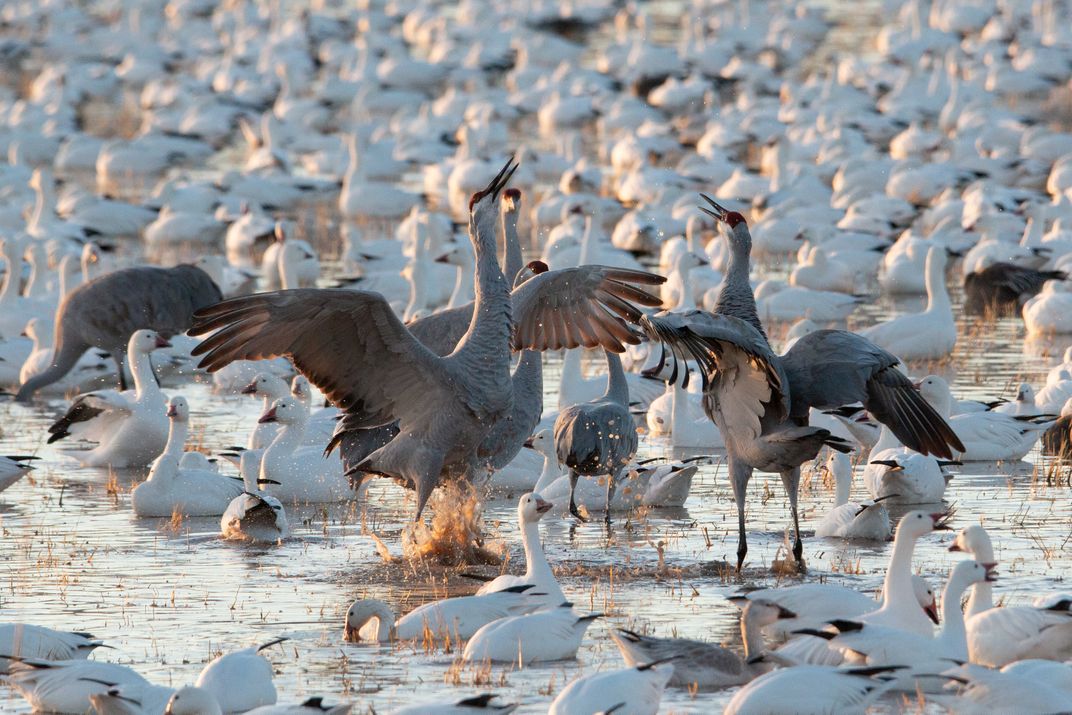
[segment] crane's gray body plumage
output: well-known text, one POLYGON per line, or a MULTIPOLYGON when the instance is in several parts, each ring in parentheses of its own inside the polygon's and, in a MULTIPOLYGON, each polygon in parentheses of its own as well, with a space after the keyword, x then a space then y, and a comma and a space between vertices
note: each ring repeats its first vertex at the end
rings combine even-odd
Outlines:
POLYGON ((194 311, 222 300, 220 289, 202 269, 186 264, 170 268, 138 267, 119 270, 99 277, 78 287, 67 296, 56 312, 53 359, 49 368, 21 385, 17 400, 29 400, 35 391, 62 379, 88 348, 95 347, 109 352, 116 361, 121 380, 121 389, 125 389, 126 344, 131 335, 139 329, 151 329, 167 338, 191 328, 194 311))

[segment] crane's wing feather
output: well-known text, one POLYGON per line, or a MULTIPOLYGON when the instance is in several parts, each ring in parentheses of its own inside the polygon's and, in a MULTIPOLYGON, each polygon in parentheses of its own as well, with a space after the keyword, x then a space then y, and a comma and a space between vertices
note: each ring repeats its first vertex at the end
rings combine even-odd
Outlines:
POLYGON ((676 358, 693 359, 701 366, 705 382, 706 406, 711 408, 712 415, 720 413, 719 427, 732 430, 742 439, 755 439, 761 435, 764 418, 782 421, 788 415, 790 403, 789 385, 778 359, 761 333, 750 323, 732 316, 697 310, 685 313, 665 313, 642 319, 641 324, 648 336, 668 345, 676 358))
POLYGON ((541 273, 515 288, 512 294, 512 307, 514 323, 512 346, 514 350, 531 349, 540 351, 580 347, 600 347, 613 352, 623 352, 626 344, 638 344, 643 338, 628 325, 639 322, 643 314, 637 306, 656 307, 662 304, 660 299, 636 286, 641 285, 655 286, 665 282, 665 277, 646 272, 595 265, 585 265, 580 267, 541 273))
POLYGON ((897 369, 899 359, 861 335, 841 330, 819 330, 804 336, 781 358, 781 365, 788 378, 793 396, 792 413, 795 418, 806 418, 809 408, 831 409, 860 401, 876 419, 887 426, 908 447, 923 454, 933 454, 949 459, 953 457, 950 447, 963 452, 963 445, 949 425, 922 397, 909 379, 897 369))
POLYGON ((227 300, 197 311, 190 335, 213 333, 192 350, 194 355, 204 355, 199 366, 213 372, 236 360, 257 360, 285 356, 338 407, 347 412, 347 423, 350 428, 378 426, 400 418, 404 424, 407 412, 426 408, 435 398, 466 400, 462 390, 453 389, 454 380, 443 360, 415 339, 406 329, 380 293, 344 290, 301 289, 269 292, 227 300))

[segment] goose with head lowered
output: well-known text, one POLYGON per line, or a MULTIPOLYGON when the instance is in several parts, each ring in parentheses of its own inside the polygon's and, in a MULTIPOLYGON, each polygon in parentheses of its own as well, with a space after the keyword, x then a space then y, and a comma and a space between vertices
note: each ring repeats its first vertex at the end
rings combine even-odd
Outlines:
POLYGON ((289 528, 283 505, 278 499, 260 490, 262 480, 258 478, 260 462, 259 456, 255 452, 246 451, 241 456, 239 465, 245 491, 235 497, 227 507, 221 519, 221 536, 226 539, 259 543, 278 543, 288 536, 289 528))
POLYGON ((429 634, 434 640, 450 642, 468 639, 484 625, 499 619, 533 612, 542 606, 543 593, 536 593, 533 584, 524 584, 478 595, 453 597, 424 604, 398 619, 388 604, 375 599, 361 599, 350 605, 345 617, 344 640, 353 643, 364 641, 383 643, 398 640, 405 641, 425 639, 429 634))
POLYGON ((531 663, 571 659, 575 657, 586 631, 593 621, 603 615, 598 613, 581 616, 574 611, 571 603, 565 602, 558 606, 528 614, 499 619, 480 628, 467 643, 462 658, 468 662, 511 662, 527 665, 531 663))
POLYGON ((572 715, 576 713, 606 713, 617 712, 623 715, 657 715, 664 689, 676 670, 676 662, 656 661, 618 670, 597 673, 581 677, 571 682, 558 694, 548 710, 548 715, 572 715))
POLYGON ((70 436, 98 442, 92 450, 73 452, 74 456, 85 466, 135 467, 148 464, 165 448, 169 427, 165 396, 160 390, 150 362, 150 352, 162 347, 169 347, 170 343, 152 330, 138 330, 131 335, 127 348, 134 380, 134 389, 125 391, 103 390, 82 394, 74 400, 64 416, 49 427, 49 444, 70 436))
POLYGON ((216 331, 194 350, 210 373, 237 359, 261 359, 284 355, 344 413, 335 436, 341 441, 347 433, 397 423, 398 431, 348 469, 353 476, 388 476, 417 491, 416 515, 418 519, 429 497, 444 476, 472 480, 484 471, 476 451, 492 426, 509 412, 513 396, 510 368, 511 348, 545 350, 577 345, 602 345, 619 352, 624 344, 640 340, 624 321, 640 321, 640 311, 628 301, 651 298, 631 283, 658 284, 663 279, 650 274, 591 266, 536 275, 511 293, 496 256, 500 194, 516 167, 512 161, 470 203, 470 235, 476 255, 476 295, 467 332, 448 356, 440 357, 414 337, 379 294, 361 291, 304 289, 278 291, 224 301, 198 313, 191 334, 198 335, 216 331), (554 332, 540 327, 554 323, 554 332))
POLYGON ((814 458, 824 445, 843 452, 851 451, 848 445, 825 429, 807 426, 811 407, 824 411, 860 401, 875 418, 888 426, 905 444, 919 451, 951 458, 950 448, 963 446, 941 416, 923 400, 908 378, 897 370, 899 359, 861 336, 841 330, 820 330, 801 337, 784 356, 774 355, 759 319, 749 279, 750 235, 744 217, 703 196, 713 209, 702 209, 727 226, 732 259, 713 314, 701 311, 684 314, 665 313, 641 319, 643 328, 652 339, 665 342, 676 360, 695 359, 703 369, 705 409, 725 439, 728 465, 738 512, 737 570, 742 568, 747 551, 745 520, 745 491, 754 469, 779 472, 789 497, 795 536, 793 554, 799 567, 803 565, 797 501, 801 464, 814 458))
POLYGON ((863 502, 851 502, 850 498, 853 470, 848 455, 832 449, 824 468, 835 478, 835 507, 825 514, 816 526, 816 537, 832 537, 855 540, 886 541, 891 535, 889 514, 882 498, 863 502))

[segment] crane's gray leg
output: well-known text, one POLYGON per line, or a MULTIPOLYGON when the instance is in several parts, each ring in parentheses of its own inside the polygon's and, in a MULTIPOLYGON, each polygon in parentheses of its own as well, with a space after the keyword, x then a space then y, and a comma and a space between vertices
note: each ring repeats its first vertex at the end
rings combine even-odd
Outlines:
POLYGON ((622 469, 619 468, 608 474, 608 480, 606 501, 605 508, 605 522, 609 524, 611 519, 611 506, 616 490, 617 485, 622 469))
POLYGON ((579 476, 576 470, 571 469, 569 474, 570 486, 569 513, 582 522, 588 521, 579 512, 576 506, 574 495, 575 489, 579 476))
POLYGON ((739 533, 737 553, 737 573, 741 572, 747 552, 747 543, 745 521, 745 500, 747 486, 752 474, 752 468, 740 461, 729 457, 728 461, 730 477, 738 513, 738 521, 739 533))
POLYGON ((791 511, 794 527, 794 545, 793 552, 798 568, 803 568, 803 562, 802 558, 803 548, 799 524, 799 517, 797 505, 800 479, 800 471, 798 467, 780 474, 785 489, 789 498, 791 511))

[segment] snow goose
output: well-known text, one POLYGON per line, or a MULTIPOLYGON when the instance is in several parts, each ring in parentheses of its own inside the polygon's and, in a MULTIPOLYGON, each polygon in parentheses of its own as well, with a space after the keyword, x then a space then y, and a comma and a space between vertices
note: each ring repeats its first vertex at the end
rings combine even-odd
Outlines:
MULTIPOLYGON (((194 685, 214 696, 221 710, 226 713, 239 713, 264 705, 273 705, 276 701, 276 691, 273 681, 273 669, 271 664, 261 653, 266 649, 289 639, 279 638, 262 645, 238 650, 218 656, 203 668, 194 685)), ((184 690, 180 690, 172 698, 172 703, 181 696, 184 690)))
POLYGON ((239 465, 245 491, 230 502, 221 519, 221 537, 226 539, 265 543, 278 543, 289 535, 289 527, 283 506, 279 500, 259 490, 260 481, 258 477, 260 462, 258 454, 247 450, 241 456, 239 465))
POLYGON ((476 253, 476 296, 467 333, 450 355, 441 358, 427 348, 396 317, 382 295, 361 291, 290 290, 232 299, 200 312, 192 332, 198 335, 217 330, 195 350, 210 373, 237 359, 261 359, 285 354, 334 403, 348 405, 337 434, 341 443, 348 433, 359 434, 368 424, 383 425, 399 420, 400 431, 372 453, 351 454, 352 472, 393 477, 417 491, 416 514, 420 514, 444 472, 469 471, 476 451, 494 423, 508 412, 513 396, 510 368, 510 349, 557 349, 582 345, 604 345, 615 350, 640 339, 623 321, 639 321, 641 314, 628 300, 649 301, 644 293, 629 283, 661 284, 662 277, 595 266, 548 272, 532 277, 511 293, 499 266, 496 251, 501 191, 514 165, 509 162, 487 188, 472 197, 469 235, 476 253), (567 322, 552 335, 539 327, 551 313, 567 322), (355 320, 374 330, 352 331, 355 320), (556 308, 566 301, 574 308, 569 314, 556 308), (594 305, 606 305, 610 312, 591 313, 594 305), (585 324, 573 322, 583 315, 585 324))
MULTIPOLYGON (((85 659, 95 649, 105 645, 88 633, 59 631, 31 624, 15 623, 0 624, 0 654, 13 656, 24 659, 54 660, 59 661, 85 659)), ((0 657, 0 674, 7 674, 10 661, 0 657)))
POLYGON ((109 466, 115 468, 141 466, 150 463, 163 449, 167 441, 168 423, 165 397, 158 386, 149 358, 149 353, 158 348, 171 345, 153 330, 138 330, 131 336, 127 346, 134 382, 134 390, 126 391, 104 390, 87 393, 76 398, 63 417, 49 427, 49 444, 72 435, 98 443, 94 449, 72 453, 85 466, 109 466))
MULTIPOLYGON (((143 713, 164 713, 168 703, 174 692, 173 688, 148 684, 133 684, 120 685, 101 681, 101 685, 105 686, 107 690, 90 694, 88 698, 96 715, 143 715, 143 713)), ((209 711, 219 713, 219 709, 209 711)))
POLYGON ((126 390, 125 365, 127 358, 127 343, 132 334, 147 326, 165 335, 172 335, 186 330, 196 309, 218 302, 222 297, 219 289, 201 269, 187 264, 167 269, 146 266, 113 271, 80 286, 68 295, 55 313, 56 332, 54 361, 50 367, 21 386, 16 396, 19 401, 28 401, 35 391, 60 379, 73 367, 84 352, 92 346, 110 353, 117 364, 121 390, 126 390), (100 321, 100 315, 108 315, 110 320, 100 321))
POLYGON ((224 235, 227 226, 211 214, 192 211, 177 211, 166 205, 153 222, 146 226, 143 239, 150 248, 158 248, 180 244, 191 244, 217 246, 224 235))
POLYGON ((1024 323, 1029 334, 1072 334, 1072 294, 1065 283, 1057 280, 1050 280, 1045 283, 1040 293, 1026 302, 1023 307, 1024 323))
POLYGON ((401 218, 420 202, 420 197, 384 182, 369 179, 363 169, 356 135, 351 135, 348 139, 348 149, 350 153, 350 163, 343 180, 342 188, 339 198, 339 209, 344 216, 350 218, 392 219, 401 218))
POLYGON ((41 302, 28 299, 21 294, 21 288, 23 257, 24 250, 21 242, 8 238, 0 239, 0 257, 6 267, 4 286, 0 294, 0 332, 9 338, 18 335, 29 320, 35 317, 47 317, 49 310, 41 302))
POLYGON ((535 662, 563 660, 574 658, 586 631, 593 621, 604 614, 593 614, 578 616, 570 603, 566 602, 556 607, 533 613, 499 619, 480 628, 467 643, 462 658, 469 662, 514 662, 525 666, 535 662))
POLYGON ((166 414, 170 421, 169 435, 163 453, 153 462, 147 480, 136 486, 131 495, 132 508, 138 517, 166 517, 178 513, 188 516, 221 516, 233 499, 241 494, 243 487, 241 480, 221 476, 218 472, 180 467, 189 426, 189 406, 183 396, 173 396, 168 403, 166 414))
POLYGON ((865 663, 870 666, 903 665, 908 663, 909 668, 897 674, 895 688, 912 692, 919 688, 929 692, 939 691, 946 681, 929 677, 942 672, 952 665, 967 662, 968 656, 964 616, 960 608, 961 598, 965 590, 974 584, 994 580, 993 569, 996 564, 981 564, 973 560, 959 562, 952 570, 942 597, 942 627, 933 638, 896 628, 848 620, 831 620, 832 631, 807 631, 813 635, 817 635, 847 654, 863 657, 865 663))
MULTIPOLYGON (((763 281, 757 288, 755 295, 759 314, 764 320, 787 322, 808 318, 821 323, 842 320, 849 316, 861 302, 859 298, 835 291, 817 290, 787 285, 775 280, 763 281)), ((709 291, 704 300, 705 308, 713 309, 718 295, 709 291)))
POLYGON ((793 713, 797 715, 825 715, 829 713, 862 714, 890 687, 883 675, 895 674, 899 667, 871 667, 843 669, 827 666, 803 665, 774 670, 750 682, 735 694, 724 710, 724 715, 766 715, 770 713, 793 713))
MULTIPOLYGON (((951 416, 948 423, 962 442, 963 450, 958 450, 958 459, 965 461, 1014 461, 1022 459, 1051 423, 1036 423, 1030 418, 1019 418, 990 411, 984 411, 951 416)), ((952 398, 948 383, 940 376, 929 375, 919 382, 920 393, 941 415, 949 415, 952 398)))
POLYGON ((946 251, 939 247, 932 247, 927 254, 925 271, 928 300, 927 307, 922 313, 902 316, 863 330, 860 334, 904 360, 932 360, 944 358, 951 354, 956 344, 957 332, 945 280, 946 251))
POLYGON ((892 504, 935 504, 941 502, 948 483, 952 477, 945 472, 945 467, 961 463, 950 460, 938 460, 928 455, 922 455, 904 448, 872 450, 862 478, 873 499, 886 499, 892 504))
POLYGON ((255 260, 272 244, 276 227, 276 221, 261 210, 259 206, 247 204, 241 206, 241 215, 228 226, 225 237, 226 256, 230 263, 241 268, 252 268, 256 265, 255 260))
POLYGON ((277 222, 274 230, 275 242, 269 245, 262 256, 262 274, 266 288, 271 290, 280 289, 289 289, 315 286, 320 272, 320 263, 316 252, 307 241, 296 239, 290 236, 290 230, 281 222, 277 222))
MULTIPOLYGON (((290 396, 291 392, 283 378, 269 372, 259 372, 247 385, 240 390, 240 394, 262 398, 261 414, 265 414, 275 401, 290 396)), ((252 450, 262 450, 268 447, 280 431, 280 423, 276 421, 263 422, 258 420, 247 441, 246 448, 252 450)), ((330 437, 330 432, 326 438, 320 432, 307 429, 302 441, 302 446, 323 446, 330 437)), ((299 398, 299 402, 304 406, 304 401, 299 398)))
POLYGON ((526 563, 526 573, 520 576, 505 574, 499 576, 485 584, 476 592, 478 596, 502 591, 508 588, 530 584, 535 586, 535 592, 546 594, 545 603, 549 605, 556 605, 566 600, 543 551, 538 524, 540 519, 553 507, 536 492, 521 496, 518 505, 518 522, 521 533, 526 563))
POLYGON ((29 462, 40 458, 35 456, 17 455, 7 455, 5 456, 0 456, 0 493, 10 487, 34 468, 29 462))
POLYGON ((835 480, 835 507, 822 517, 816 526, 816 537, 833 537, 847 539, 885 541, 891 537, 889 513, 882 501, 850 502, 853 469, 848 455, 832 450, 824 467, 835 480))
POLYGON ((951 680, 948 687, 955 696, 931 696, 931 700, 939 702, 954 713, 968 715, 988 715, 992 713, 1035 713, 1039 714, 1067 712, 1072 708, 1072 699, 1068 692, 1049 683, 1023 673, 999 671, 975 664, 966 664, 945 671, 944 675, 951 680))
POLYGON ((825 290, 851 294, 855 292, 858 272, 852 266, 829 255, 823 246, 815 246, 810 251, 806 261, 799 263, 791 272, 789 281, 792 286, 807 288, 815 290, 825 290))
POLYGON ((463 699, 453 703, 426 702, 404 707, 393 711, 394 715, 508 715, 518 709, 519 703, 500 704, 493 702, 498 697, 490 692, 480 695, 463 699))
POLYGON ((533 592, 534 584, 524 584, 478 595, 454 597, 423 604, 399 619, 387 604, 375 599, 362 599, 354 602, 347 611, 344 624, 344 640, 351 643, 366 641, 383 643, 398 640, 406 641, 424 639, 430 634, 433 639, 449 643, 468 639, 483 626, 498 619, 529 613, 539 608, 545 594, 533 592))
POLYGON ((1012 400, 996 404, 991 410, 997 413, 1008 414, 1018 417, 1039 417, 1045 414, 1036 403, 1036 394, 1034 389, 1029 383, 1022 383, 1018 386, 1016 397, 1012 400))
MULTIPOLYGON (((961 552, 968 553, 976 561, 982 563, 996 563, 993 548, 988 534, 982 526, 976 524, 965 527, 958 532, 953 542, 947 549, 951 552, 961 552)), ((992 594, 993 590, 990 580, 974 583, 965 608, 965 616, 970 617, 994 607, 992 594)))
POLYGON ((329 705, 323 702, 323 697, 317 696, 307 699, 299 704, 287 704, 267 705, 256 708, 247 712, 246 715, 349 715, 353 705, 349 703, 343 703, 335 705, 329 705))
MULTIPOLYGON (((224 709, 219 698, 216 693, 203 687, 185 686, 175 691, 167 701, 164 711, 165 715, 221 715, 246 711, 246 708, 236 709, 224 709)), ((237 681, 226 687, 221 683, 216 686, 225 693, 228 700, 243 701, 243 695, 235 695, 235 693, 246 693, 248 688, 248 682, 237 681)), ((275 693, 273 686, 271 703, 274 703, 275 693)), ((244 672, 235 675, 249 677, 244 672)), ((269 667, 269 686, 270 684, 270 665, 269 667)), ((232 654, 219 657, 225 658, 232 654)))
POLYGON ((548 711, 548 715, 571 715, 575 713, 597 713, 615 712, 631 715, 654 715, 658 712, 664 689, 676 670, 676 663, 661 662, 640 665, 624 669, 598 673, 578 678, 567 685, 555 698, 548 711))
POLYGON ((35 711, 61 713, 84 713, 91 709, 89 698, 93 693, 104 693, 113 685, 136 688, 155 688, 145 678, 132 669, 123 665, 80 659, 58 660, 1 658, 9 662, 6 683, 21 694, 35 711))
POLYGON ((971 616, 967 621, 967 642, 971 662, 996 668, 1018 660, 1037 658, 1053 660, 1065 660, 1072 656, 1072 602, 1067 599, 1060 599, 1046 606, 1009 606, 988 609, 971 616))
POLYGON ((695 414, 698 412, 702 413, 702 407, 678 380, 672 383, 670 426, 669 440, 672 447, 687 448, 701 448, 708 449, 721 448, 725 446, 722 436, 716 425, 703 414, 695 414))
POLYGON ((781 619, 796 619, 796 614, 777 604, 759 598, 751 599, 736 597, 737 601, 745 602, 740 618, 740 626, 744 648, 744 657, 726 648, 706 642, 676 638, 663 638, 641 635, 629 630, 619 629, 611 634, 625 661, 631 667, 654 662, 672 662, 675 668, 669 684, 679 687, 707 689, 723 688, 746 683, 771 669, 771 664, 764 662, 752 662, 752 658, 766 651, 761 630, 781 619))
MULTIPOLYGON (((605 378, 601 376, 589 378, 583 375, 583 362, 584 350, 571 349, 565 351, 562 363, 558 395, 558 407, 560 411, 572 405, 597 399, 603 394, 607 383, 605 378)), ((647 405, 662 393, 663 387, 659 380, 630 372, 624 374, 628 386, 630 400, 642 407, 647 405)))
POLYGON ((339 459, 325 455, 321 447, 306 447, 303 443, 309 411, 294 397, 284 397, 276 400, 260 418, 258 422, 279 423, 281 428, 264 451, 261 461, 260 479, 272 485, 266 491, 283 502, 302 502, 315 503, 339 501, 354 498, 354 491, 339 459))

